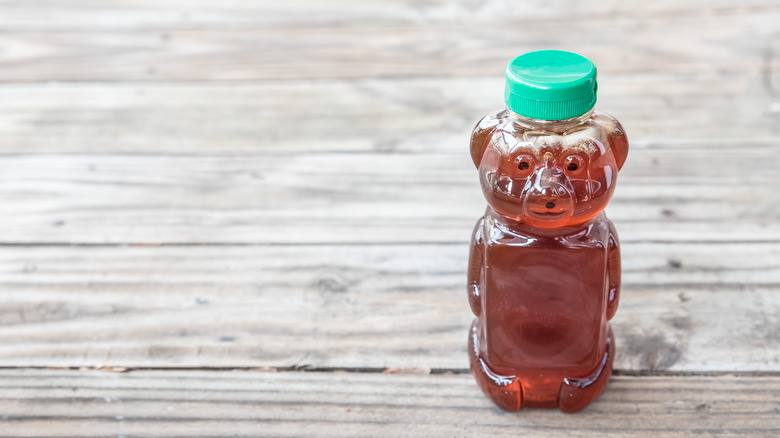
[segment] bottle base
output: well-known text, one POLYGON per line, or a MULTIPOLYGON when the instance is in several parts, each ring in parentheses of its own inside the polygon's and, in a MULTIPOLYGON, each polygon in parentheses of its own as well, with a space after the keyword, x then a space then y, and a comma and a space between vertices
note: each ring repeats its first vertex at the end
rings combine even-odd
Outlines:
POLYGON ((572 378, 563 376, 556 379, 547 379, 543 382, 535 382, 534 386, 527 382, 524 386, 522 376, 505 376, 493 372, 481 356, 479 350, 476 319, 470 331, 468 347, 471 371, 485 395, 501 408, 508 411, 517 411, 523 408, 557 408, 563 412, 572 413, 582 410, 602 393, 611 375, 615 352, 615 342, 611 326, 609 329, 605 354, 596 369, 588 377, 572 378))

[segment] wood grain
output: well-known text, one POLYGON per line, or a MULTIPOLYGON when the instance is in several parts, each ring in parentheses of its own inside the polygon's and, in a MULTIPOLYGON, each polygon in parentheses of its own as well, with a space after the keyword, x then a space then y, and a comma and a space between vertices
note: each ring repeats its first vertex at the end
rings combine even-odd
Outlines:
MULTIPOLYGON (((330 154, 224 157, 71 155, 67 156, 4 156, 0 162, 0 239, 5 244, 39 243, 94 244, 148 243, 332 243, 466 242, 485 205, 473 166, 467 155, 330 154)), ((760 165, 771 153, 771 148, 747 148, 738 154, 718 153, 708 147, 680 148, 675 145, 664 148, 649 148, 632 151, 608 211, 625 242, 654 241, 780 241, 777 185, 780 181, 777 171, 760 165)))
POLYGON ((8 30, 55 29, 137 29, 141 28, 162 29, 217 27, 230 27, 327 24, 335 25, 362 21, 427 23, 445 21, 467 21, 487 24, 499 17, 528 21, 561 20, 578 21, 600 18, 630 18, 637 19, 724 15, 735 16, 770 9, 777 4, 774 0, 746 0, 736 4, 731 0, 690 0, 683 3, 671 0, 659 0, 652 2, 609 0, 597 2, 587 2, 568 0, 554 0, 541 3, 511 2, 492 0, 476 2, 465 0, 429 0, 424 2, 388 0, 334 0, 326 2, 314 0, 288 0, 282 4, 267 0, 246 1, 234 0, 169 0, 162 2, 151 0, 73 0, 66 3, 56 0, 38 0, 31 2, 4 0, 0 2, 0 28, 8 30))
POLYGON ((0 436, 60 437, 129 436, 150 434, 173 436, 308 436, 312 437, 351 436, 397 437, 401 429, 404 436, 515 436, 523 434, 557 437, 617 436, 657 437, 746 436, 775 436, 780 430, 778 407, 780 403, 780 380, 776 377, 751 378, 713 377, 615 377, 600 398, 581 413, 568 415, 546 410, 530 410, 509 414, 490 405, 468 375, 415 375, 227 372, 135 372, 127 374, 92 372, 20 370, 0 372, 0 427, 0 436))
POLYGON ((780 4, 775 0, 608 1, 338 0, 331 1, 147 0, 0 1, 0 395, 0 436, 518 436, 780 436, 780 179, 773 162, 780 139, 780 4), (613 322, 617 340, 616 374, 604 395, 581 414, 566 416, 549 410, 504 414, 483 397, 467 372, 466 333, 471 317, 464 292, 467 239, 485 204, 465 147, 470 128, 484 114, 502 106, 502 74, 506 61, 524 50, 562 47, 590 56, 600 68, 599 108, 618 116, 629 132, 633 148, 608 212, 621 233, 624 266, 622 304, 613 322))
POLYGON ((661 19, 624 19, 596 17, 584 20, 544 20, 519 22, 502 18, 487 25, 459 22, 414 24, 362 21, 339 25, 322 25, 183 30, 105 30, 101 29, 10 32, 4 35, 0 49, 0 82, 83 81, 123 82, 128 81, 235 81, 354 78, 500 76, 508 60, 525 51, 563 47, 590 57, 603 73, 624 73, 671 72, 686 74, 714 72, 753 73, 762 71, 772 59, 765 56, 768 44, 777 31, 776 23, 780 20, 780 4, 735 15, 665 17, 661 19), (604 43, 619 40, 620 46, 604 43))
MULTIPOLYGON (((302 81, 282 81, 248 84, 217 84, 213 83, 8 85, 0 86, 0 154, 65 153, 192 155, 281 154, 341 152, 422 153, 464 154, 470 130, 482 116, 502 107, 503 82, 499 71, 494 78, 400 79, 314 82, 302 81)), ((775 144, 780 136, 780 98, 769 91, 762 74, 722 74, 709 72, 692 75, 668 73, 646 74, 601 74, 598 108, 618 116, 628 132, 634 148, 695 142, 698 146, 755 148, 758 140, 765 149, 775 144)))
MULTIPOLYGON (((408 367, 467 370, 466 335, 472 317, 466 301, 465 278, 467 246, 463 245, 311 245, 144 247, 5 247, 0 256, 0 366, 133 367, 243 367, 369 369, 408 367)), ((779 293, 780 244, 623 244, 623 291, 619 312, 613 322, 619 348, 614 368, 627 373, 700 372, 777 372, 780 347, 779 293)))

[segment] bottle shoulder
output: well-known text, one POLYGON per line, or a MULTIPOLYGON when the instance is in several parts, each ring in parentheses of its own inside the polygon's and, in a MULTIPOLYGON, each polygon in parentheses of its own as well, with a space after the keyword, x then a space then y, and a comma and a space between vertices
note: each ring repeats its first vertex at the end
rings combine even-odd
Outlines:
POLYGON ((484 217, 478 222, 478 226, 482 228, 481 233, 484 243, 487 247, 496 246, 536 246, 591 247, 606 248, 614 231, 614 226, 603 212, 583 224, 555 229, 540 229, 509 221, 493 211, 488 211, 484 217))
POLYGON ((589 134, 594 137, 599 137, 611 135, 617 131, 622 131, 622 127, 616 118, 606 113, 595 110, 587 116, 575 122, 565 121, 534 121, 530 119, 519 121, 515 115, 513 116, 509 110, 505 110, 492 113, 480 120, 474 131, 492 129, 495 135, 511 134, 516 137, 529 136, 537 137, 544 136, 561 136, 589 134))

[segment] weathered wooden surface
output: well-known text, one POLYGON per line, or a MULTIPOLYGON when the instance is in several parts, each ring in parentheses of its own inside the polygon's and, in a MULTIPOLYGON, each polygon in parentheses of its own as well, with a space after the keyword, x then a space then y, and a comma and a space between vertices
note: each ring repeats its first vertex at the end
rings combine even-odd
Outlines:
MULTIPOLYGON (((0 86, 0 153, 99 153, 179 155, 292 154, 333 152, 432 153, 462 154, 464 140, 480 116, 502 107, 502 77, 486 78, 392 79, 317 82, 303 81, 276 81, 245 84, 63 84, 39 85, 21 84, 0 86)), ((599 87, 599 104, 631 127, 632 150, 657 145, 695 144, 703 148, 740 146, 741 151, 759 141, 772 148, 780 132, 780 85, 774 95, 766 81, 768 74, 757 72, 728 74, 711 72, 686 74, 668 73, 610 74, 599 87)))
POLYGON ((281 25, 310 26, 314 24, 338 24, 364 21, 386 23, 424 23, 445 21, 465 21, 481 23, 494 23, 497 17, 527 22, 550 20, 583 21, 594 18, 666 19, 691 16, 731 16, 776 10, 776 0, 745 0, 737 3, 732 0, 691 0, 684 2, 665 0, 646 2, 611 0, 592 2, 569 0, 555 0, 531 3, 488 0, 476 2, 468 0, 429 0, 422 2, 411 0, 333 0, 326 3, 318 0, 289 0, 281 4, 271 0, 258 0, 250 2, 238 0, 169 0, 162 2, 151 0, 74 0, 66 2, 55 0, 37 0, 33 2, 2 0, 0 4, 0 28, 12 30, 42 29, 46 30, 77 29, 200 28, 281 25))
MULTIPOLYGON (((7 247, 0 255, 0 286, 3 290, 0 320, 0 366, 131 367, 195 367, 366 368, 423 367, 464 371, 468 368, 465 339, 472 316, 465 303, 465 244, 327 245, 160 247, 7 247)), ((780 298, 779 243, 743 244, 624 244, 623 293, 620 310, 613 322, 619 348, 614 368, 632 374, 676 372, 776 372, 780 358, 780 298)))
MULTIPOLYGON (((466 242, 485 205, 470 158, 465 154, 325 154, 261 155, 240 157, 110 156, 86 155, 64 156, 8 156, 0 158, 0 228, 7 231, 0 236, 1 243, 340 243, 466 242)), ((780 241, 778 188, 780 175, 774 168, 759 165, 773 145, 767 143, 742 149, 734 155, 726 144, 719 147, 675 145, 634 150, 607 213, 618 223, 622 241, 780 241)))
POLYGON ((0 404, 2 433, 15 436, 34 437, 174 435, 179 436, 363 436, 382 437, 413 436, 485 436, 514 437, 520 435, 562 437, 603 436, 674 437, 735 436, 768 437, 780 434, 780 380, 776 377, 743 378, 727 377, 616 377, 594 405, 580 414, 565 416, 555 411, 531 410, 516 414, 505 414, 485 399, 468 375, 404 375, 340 373, 188 372, 139 372, 121 374, 94 371, 0 371, 0 404))
POLYGON ((204 80, 225 81, 389 77, 436 77, 492 75, 505 67, 507 59, 529 50, 564 46, 575 51, 589 54, 602 72, 642 72, 655 71, 685 73, 726 72, 758 72, 779 61, 766 56, 766 47, 756 41, 768 42, 775 35, 780 17, 780 5, 735 14, 649 18, 644 20, 598 17, 582 20, 551 20, 523 21, 521 26, 503 19, 489 25, 466 22, 383 24, 362 20, 337 25, 285 26, 164 31, 154 30, 128 30, 28 31, 5 34, 3 41, 6 50, 0 52, 0 82, 61 81, 181 81, 204 80), (620 40, 620 46, 603 43, 612 39, 620 40))
POLYGON ((0 436, 517 436, 777 436, 780 432, 780 184, 774 158, 780 144, 780 6, 776 0, 610 1, 333 1, 81 0, 0 1, 0 411, 0 436), (502 72, 506 61, 522 51, 550 47, 579 51, 595 60, 600 71, 599 107, 620 118, 633 145, 608 212, 621 233, 624 267, 622 304, 613 322, 617 338, 616 375, 604 395, 583 413, 571 417, 543 410, 504 415, 485 400, 467 373, 465 333, 471 318, 464 291, 467 238, 484 204, 466 149, 468 131, 481 116, 502 106, 502 72), (387 369, 424 375, 381 374, 387 369), (130 370, 122 374, 88 370, 130 370))

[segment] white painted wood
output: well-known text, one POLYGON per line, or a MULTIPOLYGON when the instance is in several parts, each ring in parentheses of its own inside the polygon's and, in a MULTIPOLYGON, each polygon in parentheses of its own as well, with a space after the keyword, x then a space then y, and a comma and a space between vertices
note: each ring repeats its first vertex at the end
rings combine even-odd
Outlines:
POLYGON ((40 437, 165 435, 170 436, 285 436, 330 437, 359 436, 385 437, 410 436, 432 437, 473 436, 513 437, 522 435, 559 437, 634 436, 641 437, 776 436, 780 430, 778 419, 780 380, 776 377, 614 377, 599 399, 580 413, 569 415, 550 410, 528 410, 510 414, 495 408, 484 398, 469 375, 398 375, 376 374, 146 371, 127 374, 45 370, 16 370, 0 372, 0 436, 40 437))

